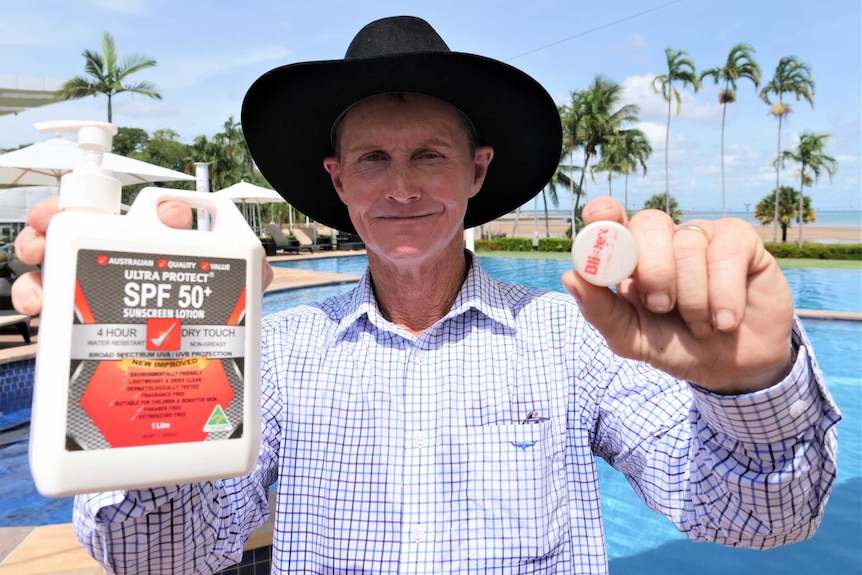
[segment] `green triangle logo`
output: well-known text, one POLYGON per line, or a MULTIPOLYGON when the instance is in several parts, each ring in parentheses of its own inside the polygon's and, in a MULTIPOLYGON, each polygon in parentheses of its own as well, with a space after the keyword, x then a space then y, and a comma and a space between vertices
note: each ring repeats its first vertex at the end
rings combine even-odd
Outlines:
POLYGON ((204 432, 228 431, 232 429, 232 427, 224 411, 220 405, 217 403, 203 429, 204 432))

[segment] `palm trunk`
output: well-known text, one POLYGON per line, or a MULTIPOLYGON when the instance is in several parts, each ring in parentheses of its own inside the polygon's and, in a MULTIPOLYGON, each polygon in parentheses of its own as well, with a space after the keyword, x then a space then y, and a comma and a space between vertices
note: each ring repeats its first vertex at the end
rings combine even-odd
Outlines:
POLYGON ((543 189, 544 216, 545 225, 546 231, 546 238, 550 238, 550 231, 548 217, 549 217, 548 208, 547 197, 543 189))
POLYGON ((611 178, 611 173, 609 170, 608 175, 608 182, 609 192, 609 196, 612 197, 611 178))
POLYGON ((624 200, 624 210, 625 212, 627 218, 628 216, 628 171, 626 171, 625 174, 624 200))
POLYGON ((723 104, 722 126, 721 135, 721 174, 722 196, 722 218, 726 217, 726 199, 725 176, 725 125, 727 102, 723 104))
POLYGON ((589 153, 585 147, 584 158, 584 163, 580 180, 579 185, 578 191, 577 198, 573 207, 572 228, 572 233, 571 237, 574 238, 576 230, 575 221, 575 214, 577 213, 579 201, 584 184, 585 176, 587 170, 587 166, 589 159, 589 153))
POLYGON ((572 204, 571 223, 572 227, 570 236, 574 238, 575 230, 575 220, 579 195, 576 196, 574 188, 574 147, 570 151, 570 164, 571 168, 570 183, 570 190, 572 197, 572 204))
POLYGON ((112 123, 112 99, 111 94, 108 94, 107 97, 108 100, 107 105, 107 119, 108 123, 112 123))
MULTIPOLYGON (((781 153, 780 145, 781 139, 781 129, 783 117, 783 113, 779 115, 778 140, 777 144, 776 167, 776 179, 774 201, 775 207, 773 233, 773 243, 778 243, 779 212, 779 180, 781 153)), ((782 243, 786 240, 786 228, 784 231, 782 243)))
POLYGON ((513 229, 512 237, 518 237, 519 218, 520 214, 520 207, 518 207, 517 209, 516 207, 515 219, 513 229))
POLYGON ((799 227, 798 234, 798 246, 801 250, 803 242, 803 227, 804 217, 803 208, 804 186, 804 175, 805 165, 803 162, 800 173, 800 192, 798 210, 798 223, 799 227))
POLYGON ((669 161, 668 157, 669 149, 669 137, 671 114, 671 104, 670 89, 668 86, 668 113, 666 131, 665 158, 666 184, 665 190, 666 212, 670 216, 669 193, 669 161))

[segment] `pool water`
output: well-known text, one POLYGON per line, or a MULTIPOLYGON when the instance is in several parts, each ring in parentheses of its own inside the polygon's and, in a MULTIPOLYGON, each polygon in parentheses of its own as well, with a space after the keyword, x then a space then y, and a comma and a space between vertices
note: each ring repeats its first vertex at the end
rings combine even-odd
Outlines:
MULTIPOLYGON (((809 268, 787 268, 782 270, 794 295, 795 306, 800 309, 862 312, 862 270, 833 270, 809 268)), ((490 276, 504 280, 519 282, 534 288, 565 292, 560 279, 563 273, 572 267, 569 259, 500 258, 479 256, 478 261, 490 276)), ((312 288, 303 288, 268 294, 264 299, 263 313, 270 313, 309 301, 318 301, 347 291, 353 287, 352 282, 312 288)), ((359 276, 365 272, 368 260, 365 256, 344 257, 277 262, 278 267, 355 275, 359 276)))
MULTIPOLYGON (((835 573, 862 573, 862 465, 862 322, 807 320, 802 323, 815 347, 828 385, 845 418, 840 425, 839 476, 819 531, 811 540, 769 551, 729 549, 715 544, 693 544, 685 540, 666 519, 649 511, 637 498, 625 479, 603 462, 598 463, 611 571, 613 575, 657 574, 748 575, 835 573)), ((0 526, 64 523, 71 521, 71 499, 44 499, 35 492, 26 463, 26 440, 0 446, 0 470, 0 526)), ((842 270, 785 269, 798 308, 862 311, 862 271, 842 270)), ((494 258, 479 257, 479 261, 491 275, 502 279, 515 278, 536 288, 562 290, 559 277, 571 265, 565 260, 494 258)), ((306 302, 320 300, 352 288, 352 283, 268 293, 264 299, 264 312, 268 313, 306 302)), ((350 257, 290 262, 290 267, 357 275, 364 273, 367 260, 363 257, 350 257)), ((11 421, 27 421, 28 409, 19 413, 0 416, 0 430, 11 421)))

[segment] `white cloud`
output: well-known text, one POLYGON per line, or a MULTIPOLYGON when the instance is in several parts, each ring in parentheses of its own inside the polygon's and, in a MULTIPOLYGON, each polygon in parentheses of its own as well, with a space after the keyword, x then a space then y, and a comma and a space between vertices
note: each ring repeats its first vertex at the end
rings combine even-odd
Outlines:
POLYGON ((634 127, 641 130, 647 138, 654 151, 659 148, 663 149, 666 131, 666 125, 653 122, 645 122, 641 121, 636 123, 634 127))
MULTIPOLYGON (((623 91, 623 100, 627 103, 632 103, 640 106, 640 116, 642 120, 658 122, 667 121, 668 107, 668 102, 659 94, 654 91, 652 85, 656 75, 652 74, 628 76, 622 83, 623 91)), ((722 112, 718 103, 701 103, 690 90, 680 91, 681 99, 681 111, 679 116, 676 115, 676 101, 671 103, 672 122, 676 119, 693 119, 697 120, 716 117, 722 112)))

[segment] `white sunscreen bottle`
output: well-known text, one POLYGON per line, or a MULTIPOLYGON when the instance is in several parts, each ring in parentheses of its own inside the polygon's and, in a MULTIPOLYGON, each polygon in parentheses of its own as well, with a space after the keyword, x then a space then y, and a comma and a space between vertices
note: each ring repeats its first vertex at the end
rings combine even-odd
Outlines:
POLYGON ((127 215, 120 215, 121 183, 101 165, 102 154, 109 151, 116 127, 108 123, 63 121, 35 124, 39 132, 77 131, 79 146, 85 150, 85 163, 60 179, 60 211, 49 223, 43 271, 44 294, 38 339, 30 441, 30 467, 38 491, 47 497, 168 485, 244 475, 254 466, 260 446, 260 387, 261 243, 230 200, 198 192, 151 187, 142 190, 127 215), (178 199, 212 214, 211 231, 181 230, 166 227, 157 216, 157 204, 166 199, 178 199))
POLYGON ((587 225, 577 234, 572 246, 572 260, 576 272, 589 282, 599 286, 610 286, 618 284, 630 276, 636 269, 638 254, 636 241, 626 227, 616 222, 608 221, 598 221, 587 225))

